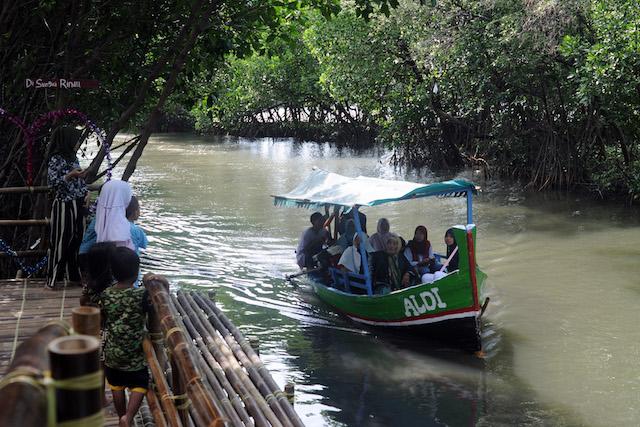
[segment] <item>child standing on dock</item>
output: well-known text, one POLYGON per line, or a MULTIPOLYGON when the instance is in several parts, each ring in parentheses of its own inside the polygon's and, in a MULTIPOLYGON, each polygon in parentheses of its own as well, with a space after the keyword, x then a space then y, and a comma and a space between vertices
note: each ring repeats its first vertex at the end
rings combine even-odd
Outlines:
POLYGON ((111 271, 117 283, 103 291, 99 299, 99 304, 106 320, 104 352, 105 360, 105 376, 113 395, 114 405, 120 419, 120 426, 129 426, 139 408, 148 387, 149 377, 142 344, 146 331, 146 315, 150 310, 151 306, 146 289, 132 287, 138 278, 140 259, 134 251, 126 247, 116 247, 111 258, 111 271), (131 393, 128 406, 126 402, 125 388, 129 389, 131 393))

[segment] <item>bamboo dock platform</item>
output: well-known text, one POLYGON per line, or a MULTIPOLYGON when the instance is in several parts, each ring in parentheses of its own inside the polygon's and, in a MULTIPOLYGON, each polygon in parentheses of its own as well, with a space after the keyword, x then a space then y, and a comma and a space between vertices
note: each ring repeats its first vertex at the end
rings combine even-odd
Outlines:
MULTIPOLYGON (((154 311, 149 319, 149 337, 144 340, 144 350, 149 366, 152 381, 143 406, 131 425, 182 427, 193 426, 304 427, 303 423, 292 407, 293 394, 281 391, 249 342, 211 299, 197 292, 183 292, 171 293, 168 282, 160 276, 151 276, 143 282, 151 298, 154 311)), ((14 352, 21 343, 51 327, 43 328, 46 324, 60 320, 70 321, 72 309, 79 306, 80 286, 72 286, 54 291, 45 290, 43 279, 0 280, 0 378, 6 375, 14 352)), ((105 426, 118 426, 118 421, 112 404, 104 410, 105 426)))
MULTIPOLYGON (((81 290, 79 286, 70 286, 65 289, 52 291, 44 289, 45 279, 5 279, 0 281, 0 378, 5 375, 15 347, 33 335, 41 328, 51 321, 60 320, 71 322, 71 310, 79 305, 81 290)), ((105 410, 105 426, 118 426, 118 418, 111 404, 105 410)))

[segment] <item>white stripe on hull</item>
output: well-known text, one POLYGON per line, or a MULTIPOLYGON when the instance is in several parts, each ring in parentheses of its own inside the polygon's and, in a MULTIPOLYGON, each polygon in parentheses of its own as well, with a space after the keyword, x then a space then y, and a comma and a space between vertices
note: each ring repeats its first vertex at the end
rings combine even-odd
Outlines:
POLYGON ((395 327, 408 326, 412 326, 435 323, 443 321, 471 317, 476 317, 479 313, 479 311, 470 311, 472 312, 458 313, 446 315, 433 318, 418 319, 414 320, 392 321, 377 321, 360 318, 348 315, 347 316, 354 321, 370 325, 395 327))

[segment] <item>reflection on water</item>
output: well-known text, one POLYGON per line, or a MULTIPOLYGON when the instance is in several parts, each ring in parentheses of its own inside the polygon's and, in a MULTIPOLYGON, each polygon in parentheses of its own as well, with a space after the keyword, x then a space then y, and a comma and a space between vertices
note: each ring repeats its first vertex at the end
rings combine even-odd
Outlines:
MULTIPOLYGON (((533 194, 498 183, 483 183, 485 190, 475 203, 479 263, 489 275, 486 292, 491 297, 483 332, 487 358, 483 361, 425 342, 398 342, 364 331, 326 309, 306 287, 296 288, 283 281, 284 274, 295 272, 294 249, 300 232, 308 225, 309 210, 275 208, 269 195, 288 191, 315 166, 351 176, 362 175, 430 181, 432 176, 403 175, 378 160, 383 153, 338 150, 327 144, 295 143, 289 140, 215 140, 166 135, 151 141, 132 183, 143 204, 140 223, 149 235, 150 247, 144 260, 144 269, 166 274, 177 287, 216 288, 218 303, 246 334, 260 337, 262 357, 280 385, 292 379, 296 384, 296 409, 309 425, 387 426, 392 425, 637 425, 640 420, 640 379, 637 368, 640 352, 640 334, 638 325, 640 232, 637 211, 553 193, 533 194)), ((445 229, 465 220, 465 200, 435 199, 364 209, 372 225, 381 215, 389 218, 394 230, 408 238, 417 224, 426 224, 432 244, 442 251, 445 229)))

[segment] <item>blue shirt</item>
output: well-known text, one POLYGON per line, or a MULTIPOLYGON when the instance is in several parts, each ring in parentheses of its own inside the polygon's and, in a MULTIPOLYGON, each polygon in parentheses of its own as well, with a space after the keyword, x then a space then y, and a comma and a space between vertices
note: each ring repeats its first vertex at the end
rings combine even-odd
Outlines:
MULTIPOLYGON (((132 222, 130 222, 130 230, 131 238, 135 248, 136 253, 140 256, 140 249, 146 249, 148 245, 148 240, 146 234, 139 226, 132 222)), ((95 217, 88 225, 84 234, 82 242, 79 249, 79 254, 86 254, 92 246, 97 242, 97 234, 95 231, 95 217)))
POLYGON ((79 248, 79 254, 86 254, 92 246, 96 243, 97 237, 95 230, 95 223, 96 221, 95 218, 88 224, 83 237, 82 243, 79 248))
POLYGON ((148 245, 148 240, 144 230, 134 223, 130 222, 131 227, 130 232, 133 244, 134 244, 136 253, 140 256, 140 249, 146 249, 148 245))

